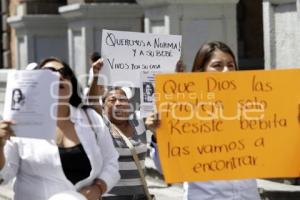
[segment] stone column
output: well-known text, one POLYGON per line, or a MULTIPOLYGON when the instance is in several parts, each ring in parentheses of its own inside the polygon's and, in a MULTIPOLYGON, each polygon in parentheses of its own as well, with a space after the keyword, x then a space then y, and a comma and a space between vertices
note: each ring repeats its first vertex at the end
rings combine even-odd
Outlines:
POLYGON ((52 56, 56 56, 62 59, 66 60, 68 59, 67 44, 67 33, 66 35, 67 27, 65 21, 61 16, 57 15, 25 15, 23 16, 16 16, 8 18, 8 22, 15 30, 17 39, 15 48, 16 50, 16 62, 15 64, 16 68, 21 69, 25 68, 27 64, 33 62, 37 62, 46 57, 52 56))
POLYGON ((107 3, 93 3, 89 4, 73 4, 66 6, 60 7, 59 11, 63 17, 67 20, 68 25, 69 61, 70 64, 76 71, 81 83, 85 86, 86 78, 82 76, 86 75, 90 67, 89 56, 92 52, 96 51, 101 52, 101 45, 102 29, 132 31, 136 31, 138 32, 142 30, 142 18, 143 14, 142 9, 139 5, 134 4, 120 3, 111 4, 107 3))
POLYGON ((11 52, 10 51, 10 42, 9 44, 10 38, 10 30, 8 25, 7 24, 6 19, 7 19, 9 14, 8 5, 6 0, 1 0, 1 35, 2 39, 1 40, 2 42, 1 49, 0 64, 1 65, 0 68, 7 68, 11 67, 10 56, 11 52))
POLYGON ((300 67, 300 46, 299 48, 300 40, 300 0, 263 0, 263 15, 264 37, 265 68, 268 69, 281 68, 300 67))
POLYGON ((201 44, 205 43, 207 41, 219 40, 225 42, 232 48, 235 53, 237 52, 237 38, 236 5, 239 0, 186 0, 182 1, 178 0, 136 0, 144 9, 145 14, 144 27, 146 33, 175 34, 183 35, 182 49, 183 47, 183 59, 188 67, 188 72, 191 68, 194 57, 201 44))
POLYGON ((12 66, 15 68, 21 69, 31 62, 38 62, 40 59, 51 56, 57 56, 66 60, 68 59, 67 46, 67 29, 65 21, 62 17, 58 15, 58 7, 66 4, 66 0, 20 0, 19 3, 15 3, 16 10, 16 14, 9 18, 8 17, 8 22, 14 30, 13 29, 14 34, 11 38, 16 38, 12 45, 12 53, 13 61, 12 66))

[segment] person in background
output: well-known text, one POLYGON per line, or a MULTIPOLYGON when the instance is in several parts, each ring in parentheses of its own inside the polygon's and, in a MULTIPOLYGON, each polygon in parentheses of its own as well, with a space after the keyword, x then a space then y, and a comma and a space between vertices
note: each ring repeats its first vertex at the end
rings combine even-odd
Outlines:
POLYGON ((14 200, 46 200, 50 198, 54 195, 66 191, 78 191, 89 200, 100 200, 102 195, 110 190, 119 180, 118 154, 114 147, 109 131, 105 125, 103 119, 94 110, 82 105, 81 95, 78 90, 79 86, 76 78, 70 67, 64 62, 56 58, 47 58, 39 65, 39 69, 58 72, 60 76, 59 89, 59 95, 57 115, 56 139, 52 141, 28 138, 15 137, 11 127, 18 122, 6 121, 4 120, 0 121, 0 180, 4 183, 16 177, 14 188, 14 200))
POLYGON ((119 162, 121 178, 117 185, 102 199, 107 200, 143 200, 147 199, 138 169, 136 165, 129 147, 119 133, 120 132, 128 138, 138 155, 143 171, 145 170, 145 160, 148 152, 147 145, 151 142, 147 140, 146 130, 155 128, 157 125, 155 118, 147 118, 146 123, 148 126, 146 128, 144 121, 135 116, 135 109, 130 105, 128 97, 126 93, 122 87, 113 88, 106 92, 105 91, 105 85, 97 85, 98 75, 103 66, 103 59, 100 58, 92 64, 92 69, 94 75, 90 80, 90 86, 87 98, 97 111, 102 114, 110 131, 115 147, 120 155, 119 162), (102 103, 99 103, 99 98, 102 97, 102 103))
POLYGON ((142 167, 144 171, 146 155, 147 157, 147 143, 150 141, 147 141, 146 129, 142 120, 138 120, 134 117, 130 117, 131 114, 129 105, 129 101, 127 97, 125 92, 120 88, 116 88, 111 90, 104 96, 103 101, 103 114, 107 119, 107 126, 110 127, 110 132, 114 142, 115 147, 120 155, 119 159, 119 163, 121 178, 120 182, 109 192, 109 196, 103 198, 106 200, 113 200, 126 199, 130 200, 137 199, 142 200, 146 199, 144 190, 137 167, 135 163, 130 150, 126 143, 114 129, 116 127, 128 138, 133 145, 136 151, 142 167))

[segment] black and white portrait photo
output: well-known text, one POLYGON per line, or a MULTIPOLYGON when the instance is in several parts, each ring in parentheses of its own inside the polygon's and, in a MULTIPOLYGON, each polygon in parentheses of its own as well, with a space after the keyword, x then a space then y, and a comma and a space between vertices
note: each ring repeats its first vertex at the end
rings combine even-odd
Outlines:
POLYGON ((145 103, 152 103, 153 101, 154 88, 151 82, 143 82, 143 96, 144 94, 143 98, 145 103))
POLYGON ((20 108, 24 105, 25 101, 25 98, 21 90, 22 89, 16 88, 12 90, 12 97, 11 110, 20 110, 20 108))

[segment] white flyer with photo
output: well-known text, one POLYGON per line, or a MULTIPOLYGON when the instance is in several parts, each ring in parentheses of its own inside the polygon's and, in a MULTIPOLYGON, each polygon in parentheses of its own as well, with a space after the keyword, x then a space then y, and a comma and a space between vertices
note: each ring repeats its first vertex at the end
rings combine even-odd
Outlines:
POLYGON ((154 72, 144 71, 140 73, 140 89, 141 87, 140 98, 141 103, 140 106, 140 117, 143 118, 147 117, 150 113, 152 113, 156 111, 155 102, 155 98, 159 98, 155 95, 155 75, 161 72, 154 72))
POLYGON ((50 140, 55 138, 56 119, 59 90, 59 77, 58 73, 47 70, 23 70, 19 71, 13 70, 8 73, 3 116, 4 120, 12 120, 16 123, 12 127, 16 136, 50 140))
POLYGON ((100 76, 103 76, 99 80, 99 84, 114 86, 119 86, 140 87, 140 71, 150 71, 173 72, 175 71, 176 65, 181 55, 181 44, 182 36, 178 35, 163 35, 134 32, 103 30, 102 33, 102 42, 101 53, 104 60, 104 67, 102 68, 100 76))

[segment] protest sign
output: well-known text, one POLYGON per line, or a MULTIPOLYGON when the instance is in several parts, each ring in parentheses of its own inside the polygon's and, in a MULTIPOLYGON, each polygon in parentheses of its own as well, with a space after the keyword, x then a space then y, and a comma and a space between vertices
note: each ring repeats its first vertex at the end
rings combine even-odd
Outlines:
POLYGON ((37 70, 33 71, 27 70, 17 71, 13 70, 8 73, 3 116, 4 120, 12 120, 16 122, 12 127, 16 136, 21 137, 37 138, 50 140, 55 138, 56 118, 58 100, 59 74, 46 70, 37 70))
POLYGON ((300 175, 300 162, 299 158, 300 138, 300 132, 298 119, 300 98, 300 70, 275 70, 273 71, 254 71, 219 73, 196 73, 164 74, 156 76, 157 107, 161 118, 161 125, 157 130, 158 146, 164 175, 167 182, 218 180, 252 178, 289 177, 296 177, 300 175))
POLYGON ((104 60, 104 66, 100 73, 105 77, 99 79, 99 84, 102 84, 116 86, 121 86, 140 87, 140 71, 150 71, 173 72, 177 62, 180 58, 181 52, 181 36, 173 35, 161 35, 132 32, 119 31, 103 30, 102 35, 102 46, 101 53, 104 60))
POLYGON ((140 112, 140 116, 143 118, 147 117, 150 113, 152 113, 156 112, 155 105, 155 95, 154 91, 155 85, 154 79, 157 72, 143 72, 145 71, 141 72, 140 76, 141 84, 140 82, 141 88, 141 94, 140 92, 141 97, 140 112))

